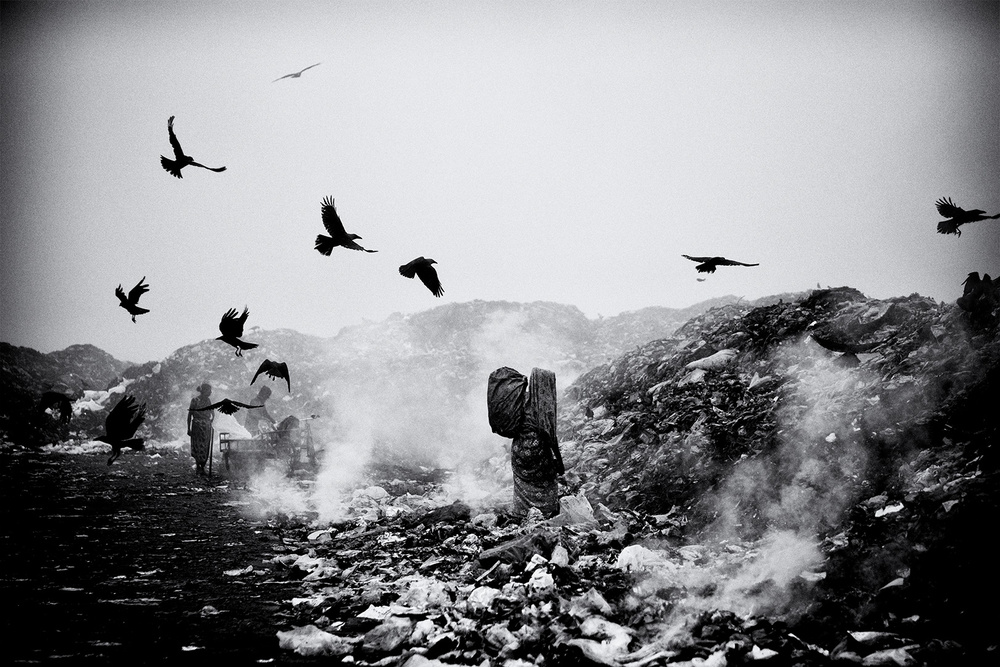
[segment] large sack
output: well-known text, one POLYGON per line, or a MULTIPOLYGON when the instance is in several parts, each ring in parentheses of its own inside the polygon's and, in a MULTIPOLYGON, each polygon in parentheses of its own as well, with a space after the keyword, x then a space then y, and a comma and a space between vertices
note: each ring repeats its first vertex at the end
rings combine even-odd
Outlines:
POLYGON ((493 432, 506 438, 517 438, 524 417, 525 397, 527 389, 528 379, 517 371, 508 367, 501 367, 492 372, 489 377, 487 392, 487 401, 489 422, 493 432))

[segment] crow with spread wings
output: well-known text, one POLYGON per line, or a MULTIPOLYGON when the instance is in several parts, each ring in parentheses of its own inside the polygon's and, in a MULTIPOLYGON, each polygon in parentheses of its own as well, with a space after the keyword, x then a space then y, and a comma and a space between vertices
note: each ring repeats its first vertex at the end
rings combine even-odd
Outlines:
POLYGON ((275 362, 265 358, 254 375, 250 385, 254 384, 258 376, 263 373, 273 379, 285 379, 290 392, 290 379, 287 364, 284 362, 275 362))
POLYGON ((1000 218, 1000 214, 989 216, 983 210, 977 209, 967 211, 955 205, 950 198, 940 198, 936 203, 937 211, 947 219, 937 223, 937 232, 943 234, 954 234, 961 236, 960 226, 964 224, 983 220, 1000 218))
POLYGON ((432 259, 425 258, 421 256, 399 267, 399 273, 405 277, 410 278, 418 277, 423 284, 437 297, 441 297, 444 291, 442 287, 436 271, 432 265, 437 263, 432 259))
POLYGON ((717 266, 758 266, 759 264, 755 263, 751 264, 739 262, 722 257, 696 257, 685 255, 681 255, 687 259, 700 263, 695 268, 700 273, 715 273, 717 266))
POLYGON ((291 73, 278 78, 271 82, 276 82, 283 79, 290 78, 297 78, 301 77, 302 73, 309 69, 317 66, 322 63, 318 63, 308 66, 297 72, 291 73))
POLYGON ((136 431, 145 419, 146 404, 137 407, 134 397, 126 394, 115 406, 107 416, 105 422, 105 435, 99 436, 96 440, 110 444, 112 448, 112 454, 107 463, 109 467, 121 454, 124 448, 130 448, 134 450, 144 450, 144 439, 135 437, 136 431))
POLYGON ((260 405, 251 405, 231 400, 227 398, 220 401, 201 408, 188 409, 191 411, 196 411, 217 410, 222 413, 228 415, 233 415, 242 408, 251 409, 263 407, 260 405))
POLYGON ((179 179, 182 178, 181 169, 187 166, 196 166, 216 172, 221 172, 226 170, 226 166, 215 168, 206 166, 197 162, 191 157, 183 153, 183 151, 173 129, 173 122, 175 117, 171 116, 168 120, 168 128, 169 140, 174 152, 174 160, 171 160, 161 155, 161 165, 167 172, 179 179))
POLYGON ((149 291, 149 285, 144 283, 145 277, 143 277, 136 286, 132 288, 126 296, 121 284, 115 289, 115 294, 119 300, 119 306, 125 309, 131 316, 133 323, 136 323, 136 316, 141 314, 148 313, 149 310, 138 306, 138 299, 145 293, 149 291))
POLYGON ((222 335, 216 338, 232 346, 236 349, 236 356, 243 356, 243 351, 255 348, 259 345, 241 340, 243 334, 244 326, 249 314, 246 306, 241 315, 237 317, 237 311, 234 309, 229 309, 223 316, 219 325, 219 329, 222 335))
POLYGON ((355 239, 362 239, 359 235, 347 233, 334 205, 333 197, 327 197, 323 199, 321 211, 323 224, 330 236, 317 235, 314 248, 323 255, 330 256, 334 247, 340 246, 355 250, 372 253, 377 251, 364 248, 355 242, 355 239))

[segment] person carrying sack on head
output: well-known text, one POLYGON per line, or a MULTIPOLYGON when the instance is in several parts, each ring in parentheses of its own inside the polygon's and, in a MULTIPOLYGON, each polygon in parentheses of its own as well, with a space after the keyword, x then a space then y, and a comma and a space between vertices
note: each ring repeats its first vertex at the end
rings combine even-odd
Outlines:
POLYGON ((532 507, 539 509, 545 518, 555 516, 559 512, 558 477, 565 472, 556 435, 556 381, 554 372, 537 368, 532 369, 530 380, 511 368, 503 367, 493 372, 489 379, 487 397, 490 424, 493 431, 504 437, 512 438, 511 459, 514 480, 513 499, 513 513, 523 518, 532 507))

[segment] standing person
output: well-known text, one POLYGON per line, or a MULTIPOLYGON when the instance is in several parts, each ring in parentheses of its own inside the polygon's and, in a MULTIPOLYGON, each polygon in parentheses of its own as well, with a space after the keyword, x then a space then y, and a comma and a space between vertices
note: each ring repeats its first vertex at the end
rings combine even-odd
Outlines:
POLYGON ((199 394, 192 398, 187 416, 187 432, 191 439, 191 455, 195 458, 197 475, 205 475, 205 468, 210 452, 213 435, 212 423, 214 418, 214 410, 198 411, 211 405, 212 386, 208 383, 204 383, 197 388, 199 394))
POLYGON ((505 437, 512 437, 511 460, 514 484, 513 495, 513 513, 523 518, 531 508, 538 508, 546 518, 554 516, 559 512, 558 486, 557 479, 564 471, 556 434, 556 382, 554 372, 537 368, 532 369, 529 381, 511 368, 501 368, 491 374, 488 398, 491 425, 494 431, 505 437))
POLYGON ((262 385, 256 397, 248 403, 260 406, 255 408, 247 409, 244 422, 244 427, 250 432, 251 436, 257 436, 260 432, 260 421, 266 421, 270 423, 272 427, 276 424, 276 420, 271 416, 267 410, 266 403, 271 394, 270 388, 262 385))

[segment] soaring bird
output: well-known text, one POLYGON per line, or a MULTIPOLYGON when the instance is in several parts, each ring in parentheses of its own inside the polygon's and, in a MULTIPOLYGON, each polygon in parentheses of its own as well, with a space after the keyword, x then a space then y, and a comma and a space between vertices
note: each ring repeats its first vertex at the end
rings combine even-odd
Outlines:
POLYGON ((39 408, 43 412, 53 407, 59 410, 60 414, 60 421, 63 423, 69 423, 72 413, 72 408, 70 398, 65 394, 61 392, 49 390, 42 393, 39 408))
POLYGON ((219 325, 219 329, 222 335, 216 338, 236 348, 236 356, 242 356, 243 350, 252 349, 259 345, 241 340, 245 323, 248 317, 248 310, 246 306, 243 312, 238 318, 236 309, 229 309, 223 316, 219 325))
POLYGON ((681 255, 691 261, 700 262, 695 268, 700 273, 715 273, 717 266, 758 266, 758 263, 749 264, 727 259, 723 257, 694 257, 686 255, 681 255))
POLYGON ((399 267, 399 273, 405 277, 410 278, 418 277, 425 286, 437 297, 441 297, 444 291, 439 280, 436 270, 431 266, 437 262, 432 259, 428 259, 421 256, 399 267))
POLYGON ((115 289, 115 294, 120 301, 119 306, 125 309, 130 313, 134 324, 136 321, 136 316, 150 311, 137 305, 140 296, 150 290, 148 284, 143 284, 146 277, 143 277, 136 286, 131 289, 127 296, 127 298, 121 284, 115 289))
POLYGON ((251 405, 231 400, 227 398, 220 401, 201 408, 189 409, 189 411, 196 411, 217 410, 222 413, 228 415, 234 414, 242 408, 250 409, 263 407, 260 405, 251 405))
POLYGON ((299 78, 303 72, 318 65, 322 63, 316 63, 305 68, 297 72, 285 75, 274 80, 273 82, 288 78, 299 78))
POLYGON ((936 203, 937 211, 947 219, 937 222, 937 233, 962 235, 959 227, 963 224, 989 219, 995 219, 1000 218, 1000 214, 991 216, 985 215, 985 211, 978 209, 967 211, 954 204, 950 198, 940 198, 936 203))
POLYGON ((115 406, 108 415, 105 421, 105 434, 95 439, 110 444, 112 448, 112 454, 108 461, 109 466, 120 456, 123 449, 128 448, 135 450, 144 450, 144 439, 134 437, 137 430, 144 420, 146 409, 145 403, 140 406, 136 406, 134 397, 126 394, 115 406))
POLYGON ((333 248, 338 246, 371 253, 378 251, 366 249, 355 243, 354 239, 362 239, 359 235, 347 233, 334 205, 333 197, 327 197, 323 200, 321 209, 323 225, 331 236, 317 235, 315 243, 315 249, 322 254, 327 256, 331 255, 333 248))
POLYGON ((274 362, 266 358, 261 364, 253 377, 251 386, 262 372, 273 379, 285 379, 290 392, 290 379, 286 362, 274 362))
POLYGON ((168 126, 169 140, 174 152, 174 160, 171 160, 161 155, 161 165, 169 173, 178 178, 182 178, 181 169, 189 165, 204 168, 216 172, 221 172, 226 170, 225 166, 217 168, 208 167, 193 160, 193 158, 183 153, 182 149, 173 130, 173 122, 175 117, 171 116, 168 120, 168 126))

